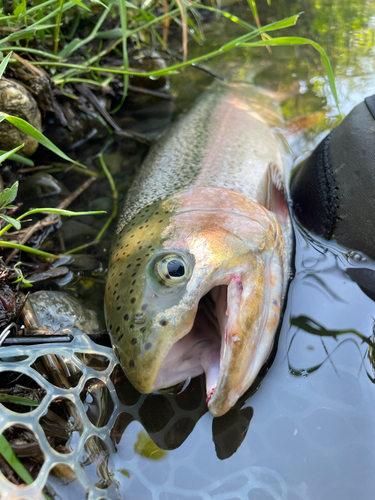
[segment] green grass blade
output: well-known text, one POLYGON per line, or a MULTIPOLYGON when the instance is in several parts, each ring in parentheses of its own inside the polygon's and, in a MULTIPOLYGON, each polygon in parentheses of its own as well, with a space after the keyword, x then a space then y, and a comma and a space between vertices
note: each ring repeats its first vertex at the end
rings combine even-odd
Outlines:
MULTIPOLYGON (((16 161, 27 166, 33 167, 34 166, 34 162, 28 158, 26 158, 20 155, 14 153, 10 155, 8 159, 11 160, 16 161)), ((9 152, 2 150, 0 150, 0 155, 1 155, 9 152)), ((0 160, 3 161, 5 160, 0 160)))
POLYGON ((32 28, 33 27, 28 27, 24 29, 17 32, 11 34, 4 38, 0 40, 0 45, 3 45, 8 42, 20 40, 26 38, 30 36, 37 30, 45 30, 55 26, 54 24, 50 24, 46 25, 39 25, 32 28))
POLYGON ((70 55, 76 50, 82 46, 92 41, 96 36, 101 26, 109 13, 109 10, 104 10, 102 14, 96 24, 94 28, 86 38, 81 40, 80 39, 74 44, 74 40, 60 51, 59 56, 60 58, 64 58, 70 55))
POLYGON ((333 70, 328 57, 324 49, 317 43, 309 39, 301 37, 280 37, 269 40, 265 40, 254 42, 240 44, 245 47, 268 46, 266 45, 274 46, 297 45, 311 45, 320 53, 325 70, 327 74, 328 79, 330 88, 340 115, 341 113, 337 91, 335 83, 335 79, 334 75, 333 70))
POLYGON ((28 216, 39 213, 51 213, 60 215, 65 216, 76 216, 91 215, 104 214, 107 212, 103 211, 87 211, 77 212, 64 209, 50 208, 36 208, 38 209, 33 209, 29 211, 17 218, 18 221, 28 216))
POLYGON ((53 59, 58 60, 61 58, 49 52, 43 51, 29 47, 15 46, 8 46, 7 45, 6 50, 10 50, 14 51, 25 52, 41 56, 41 57, 45 57, 49 59, 53 59))
POLYGON ((46 137, 34 127, 26 121, 18 117, 8 115, 4 112, 0 112, 0 121, 5 119, 19 129, 32 137, 48 149, 60 157, 65 160, 73 163, 81 167, 86 168, 85 166, 79 163, 72 159, 68 156, 56 146, 46 137))
MULTIPOLYGON (((121 27, 122 44, 123 62, 124 70, 128 70, 129 66, 128 58, 127 43, 127 15, 126 4, 125 0, 119 0, 119 7, 121 27)), ((122 106, 125 100, 128 90, 129 79, 129 75, 123 74, 123 93, 119 104, 113 111, 113 113, 117 112, 122 106)))
MULTIPOLYGON (((10 157, 24 146, 24 144, 21 144, 21 145, 15 148, 10 151, 4 152, 1 154, 0 155, 0 164, 10 157)), ((15 155, 19 157, 21 156, 19 155, 15 155)))
POLYGON ((34 480, 22 463, 18 458, 14 452, 11 446, 3 434, 0 434, 0 452, 3 457, 9 465, 18 475, 26 484, 31 484, 34 480))
POLYGON ((0 402, 3 403, 10 403, 17 404, 25 406, 35 407, 39 406, 39 402, 35 400, 25 397, 11 395, 3 393, 0 393, 0 402))
POLYGON ((80 1, 81 0, 72 0, 74 4, 75 3, 78 6, 84 9, 89 12, 91 12, 91 9, 80 1))
POLYGON ((23 251, 37 255, 43 258, 49 260, 47 259, 57 260, 60 258, 59 256, 37 249, 23 245, 15 243, 2 240, 0 240, 0 247, 17 249, 23 251))
MULTIPOLYGON (((3 59, 0 65, 0 78, 2 78, 4 72, 11 57, 12 53, 13 52, 9 52, 7 56, 3 59)), ((1 163, 1 159, 0 161, 1 163)))

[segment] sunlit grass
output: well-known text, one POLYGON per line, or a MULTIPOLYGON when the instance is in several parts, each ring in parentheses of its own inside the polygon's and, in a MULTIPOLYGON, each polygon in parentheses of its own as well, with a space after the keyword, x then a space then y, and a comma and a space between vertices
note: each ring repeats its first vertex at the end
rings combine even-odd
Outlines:
MULTIPOLYGON (((132 2, 124 0, 107 0, 91 2, 87 0, 49 0, 39 5, 11 15, 0 17, 0 23, 18 29, 0 40, 0 48, 5 58, 8 51, 23 52, 33 57, 29 62, 34 65, 43 67, 50 75, 52 82, 62 87, 76 78, 99 85, 110 75, 123 77, 123 92, 120 107, 126 97, 129 76, 157 77, 174 74, 187 66, 208 60, 237 47, 249 47, 310 44, 320 53, 334 99, 339 109, 339 103, 332 69, 324 49, 314 41, 297 37, 283 37, 271 38, 269 32, 294 26, 298 19, 298 15, 261 27, 255 0, 247 0, 253 13, 257 27, 221 9, 189 0, 162 0, 151 2, 132 2), (173 57, 167 42, 171 22, 177 23, 182 30, 183 61, 152 71, 134 71, 129 67, 128 50, 130 45, 137 47, 147 46, 147 40, 154 40, 173 57), (188 28, 193 39, 199 43, 205 38, 196 14, 202 9, 213 12, 242 27, 245 31, 243 35, 215 50, 194 58, 188 58, 187 45, 188 28), (104 48, 100 47, 97 54, 90 52, 91 44, 98 39, 113 39, 113 43, 104 48), (84 38, 76 35, 80 20, 93 24, 91 29, 84 38), (120 49, 123 64, 114 66, 110 65, 109 55, 120 49), (117 17, 121 27, 101 30, 105 23, 117 17), (163 36, 160 35, 157 29, 163 29, 163 36), (256 36, 262 39, 252 41, 256 36)), ((20 2, 15 0, 15 13, 20 2)), ((10 64, 18 64, 13 59, 10 64)))

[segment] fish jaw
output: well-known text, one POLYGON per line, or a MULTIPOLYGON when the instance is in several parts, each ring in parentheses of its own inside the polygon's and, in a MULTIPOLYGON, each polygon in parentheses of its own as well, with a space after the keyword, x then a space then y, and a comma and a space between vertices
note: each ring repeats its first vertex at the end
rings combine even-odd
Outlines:
POLYGON ((268 358, 274 342, 274 338, 280 315, 283 279, 282 260, 278 254, 274 253, 270 260, 262 259, 253 259, 251 268, 239 275, 233 275, 227 289, 227 302, 226 317, 221 325, 223 340, 218 375, 215 383, 207 384, 207 402, 208 408, 212 415, 217 417, 226 413, 254 382, 261 368, 268 358))

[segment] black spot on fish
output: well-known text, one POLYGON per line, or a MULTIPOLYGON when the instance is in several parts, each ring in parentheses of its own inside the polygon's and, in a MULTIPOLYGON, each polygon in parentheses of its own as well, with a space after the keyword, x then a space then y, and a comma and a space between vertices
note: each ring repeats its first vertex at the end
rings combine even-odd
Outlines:
POLYGON ((146 327, 143 327, 140 329, 141 333, 144 333, 146 329, 146 327))
POLYGON ((117 301, 120 299, 120 295, 119 294, 116 298, 116 302, 117 301))
POLYGON ((120 331, 120 327, 118 326, 116 329, 116 333, 118 333, 120 331))
POLYGON ((136 344, 137 343, 137 339, 136 338, 132 338, 131 342, 132 344, 136 344))
POLYGON ((132 304, 135 303, 136 298, 135 300, 134 296, 130 301, 132 304))
POLYGON ((141 263, 137 263, 136 266, 137 267, 141 266, 141 263))
POLYGON ((141 241, 139 241, 138 240, 137 245, 141 243, 141 241))
POLYGON ((124 247, 126 248, 130 245, 128 244, 124 247))
POLYGON ((152 247, 152 245, 148 246, 149 249, 153 248, 152 247))
POLYGON ((135 234, 131 235, 131 238, 135 237, 134 236, 134 235, 135 234))
POLYGON ((129 365, 132 369, 133 368, 135 364, 134 361, 135 360, 131 360, 129 361, 129 365))
POLYGON ((148 253, 144 255, 146 256, 147 257, 151 254, 148 253))
POLYGON ((134 329, 134 325, 132 323, 129 328, 132 330, 134 329))
POLYGON ((127 321, 130 319, 129 314, 125 314, 123 318, 126 322, 127 321))
POLYGON ((140 226, 139 230, 140 229, 143 229, 144 226, 140 226))
POLYGON ((164 221, 162 220, 160 220, 157 222, 161 223, 164 221))
POLYGON ((107 291, 110 291, 111 287, 112 286, 108 286, 107 289, 107 291))
POLYGON ((155 211, 155 215, 158 215, 159 214, 158 210, 156 213, 155 211))
POLYGON ((113 295, 116 295, 117 291, 115 290, 114 289, 113 295))
POLYGON ((127 268, 130 268, 131 267, 131 263, 127 265, 127 268))
POLYGON ((133 280, 132 284, 133 286, 136 282, 136 280, 133 280))
POLYGON ((141 247, 140 245, 139 250, 142 250, 142 246, 141 247))
POLYGON ((165 326, 168 324, 168 321, 164 319, 165 320, 161 320, 159 323, 160 325, 164 327, 165 326))
POLYGON ((123 272, 121 272, 120 271, 119 276, 122 276, 123 274, 123 272))
POLYGON ((118 341, 119 341, 123 338, 124 334, 123 333, 118 337, 118 341))
POLYGON ((137 273, 135 272, 130 276, 132 277, 136 276, 137 273))
POLYGON ((152 346, 153 345, 149 342, 148 341, 145 345, 145 350, 149 350, 152 346))
POLYGON ((117 309, 117 310, 121 310, 122 306, 118 306, 117 309))
POLYGON ((119 284, 118 281, 115 285, 116 288, 119 284))
POLYGON ((110 324, 109 328, 112 329, 112 324, 110 324))
POLYGON ((139 261, 143 259, 142 258, 138 258, 135 260, 139 261))
POLYGON ((132 294, 134 290, 132 289, 128 292, 131 294, 132 294))

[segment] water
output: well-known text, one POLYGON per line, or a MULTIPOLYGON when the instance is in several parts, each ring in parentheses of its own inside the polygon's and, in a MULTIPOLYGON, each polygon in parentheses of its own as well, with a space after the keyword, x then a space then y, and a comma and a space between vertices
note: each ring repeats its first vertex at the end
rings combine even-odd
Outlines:
MULTIPOLYGON (((312 237, 295 223, 296 247, 294 278, 290 285, 275 358, 257 391, 223 417, 215 419, 206 411, 203 381, 199 378, 171 393, 145 396, 137 393, 126 380, 108 351, 99 349, 111 362, 104 372, 95 371, 76 361, 84 375, 77 389, 69 390, 76 404, 87 380, 97 377, 84 402, 87 418, 81 440, 95 433, 102 441, 95 444, 100 451, 91 454, 92 462, 75 447, 80 440, 73 436, 70 443, 75 452, 64 459, 56 453, 47 460, 50 470, 55 463, 65 463, 77 471, 78 479, 60 485, 51 476, 49 483, 62 498, 86 498, 85 488, 89 490, 89 498, 156 500, 317 500, 365 500, 372 498, 375 484, 374 369, 372 345, 374 324, 374 303, 348 275, 348 269, 366 268, 375 269, 375 264, 359 253, 312 237), (106 384, 114 404, 114 413, 98 426, 97 414, 106 396, 97 382, 100 378, 106 384), (106 484, 100 467, 110 472, 106 484)), ((278 96, 288 124, 286 135, 298 164, 339 119, 319 57, 311 46, 273 48, 271 55, 264 49, 249 50, 237 49, 205 64, 211 69, 235 80, 251 81, 278 96)), ((335 72, 342 111, 347 113, 366 96, 375 93, 374 47, 375 5, 370 1, 310 1, 264 2, 258 7, 262 24, 303 11, 298 26, 284 33, 312 37, 326 48, 335 72)), ((209 77, 195 68, 171 78, 171 90, 176 96, 176 113, 187 109, 193 97, 209 84, 209 77)), ((100 304, 104 279, 104 272, 87 270, 66 288, 91 304, 100 304)), ((207 28, 204 48, 190 46, 190 56, 212 49, 243 32, 239 25, 218 19, 207 28)), ((231 5, 233 14, 252 22, 247 3, 231 5)), ((89 352, 90 346, 76 340, 78 352, 89 352)), ((98 259, 105 263, 104 251, 95 250, 98 259)), ((51 389, 53 396, 68 395, 64 391, 51 389)))

